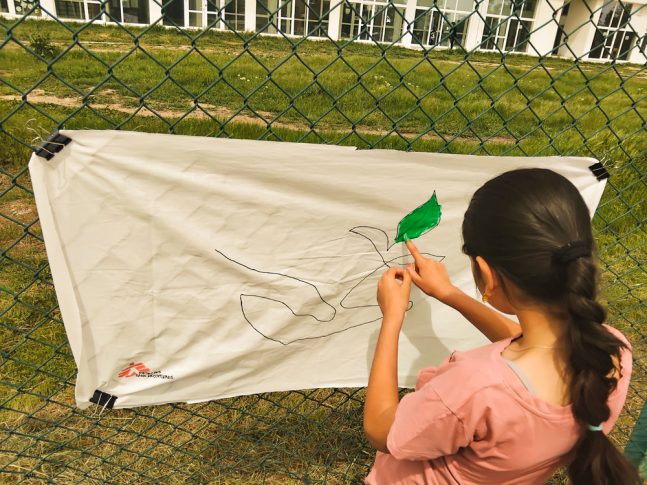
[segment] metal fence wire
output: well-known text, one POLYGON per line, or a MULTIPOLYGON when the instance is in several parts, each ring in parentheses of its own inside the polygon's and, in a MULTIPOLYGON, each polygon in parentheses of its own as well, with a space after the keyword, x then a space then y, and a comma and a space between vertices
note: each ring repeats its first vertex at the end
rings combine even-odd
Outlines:
POLYGON ((375 0, 105 0, 0 0, 0 27, 5 34, 0 47, 0 473, 1 482, 220 483, 361 482, 375 456, 361 433, 363 389, 320 389, 264 394, 190 405, 180 404, 122 410, 77 410, 74 405, 75 367, 58 308, 26 165, 32 149, 55 128, 119 129, 207 136, 291 141, 474 154, 591 156, 601 161, 612 175, 594 220, 602 271, 602 298, 609 310, 609 322, 624 332, 634 346, 634 374, 626 406, 611 437, 621 449, 627 444, 645 401, 645 235, 647 147, 646 3, 599 0, 375 0))

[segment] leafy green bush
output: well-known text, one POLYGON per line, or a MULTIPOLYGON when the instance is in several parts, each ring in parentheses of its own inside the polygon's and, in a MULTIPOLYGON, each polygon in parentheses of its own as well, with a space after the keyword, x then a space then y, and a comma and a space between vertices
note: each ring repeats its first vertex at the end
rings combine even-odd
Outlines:
POLYGON ((52 42, 49 32, 44 33, 34 33, 29 36, 30 42, 30 46, 35 53, 41 57, 48 59, 53 59, 58 54, 59 50, 52 42))

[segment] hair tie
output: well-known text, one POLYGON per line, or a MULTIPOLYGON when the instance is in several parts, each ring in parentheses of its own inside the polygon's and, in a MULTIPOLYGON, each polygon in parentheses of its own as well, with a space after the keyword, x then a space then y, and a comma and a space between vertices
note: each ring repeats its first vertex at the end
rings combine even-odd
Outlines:
POLYGON ((588 424, 588 429, 591 431, 602 431, 603 427, 602 422, 600 425, 594 426, 590 424, 588 424))
POLYGON ((553 253, 553 261, 560 264, 566 264, 580 257, 591 256, 591 249, 590 244, 582 240, 576 240, 568 243, 561 247, 553 253))

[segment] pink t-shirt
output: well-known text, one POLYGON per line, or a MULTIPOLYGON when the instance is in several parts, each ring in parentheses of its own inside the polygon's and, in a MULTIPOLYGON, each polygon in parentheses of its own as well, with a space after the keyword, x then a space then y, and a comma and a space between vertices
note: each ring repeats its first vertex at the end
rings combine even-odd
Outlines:
MULTIPOLYGON (((437 368, 425 368, 419 373, 415 391, 404 396, 397 408, 396 415, 387 439, 389 454, 378 452, 374 465, 366 480, 366 484, 528 484, 545 483, 559 467, 568 463, 568 454, 575 444, 581 432, 569 406, 551 404, 531 394, 514 371, 504 362, 501 352, 512 342, 510 338, 466 352, 454 352, 437 368)), ((631 351, 623 350, 621 357, 621 377, 615 390, 609 397, 611 416, 603 425, 604 433, 610 432, 620 412, 626 397, 632 366, 631 351)), ((613 327, 605 326, 625 343, 625 337, 613 327)))

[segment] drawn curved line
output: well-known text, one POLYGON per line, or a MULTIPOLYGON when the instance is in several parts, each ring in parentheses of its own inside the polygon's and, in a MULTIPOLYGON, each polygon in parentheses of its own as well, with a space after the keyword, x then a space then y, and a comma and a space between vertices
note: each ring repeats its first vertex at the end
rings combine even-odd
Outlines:
MULTIPOLYGON (((340 302, 340 307, 347 309, 352 309, 372 307, 378 306, 380 305, 374 304, 367 305, 349 306, 344 304, 344 302, 356 288, 357 288, 367 279, 385 266, 390 268, 389 264, 396 260, 408 256, 406 255, 402 255, 386 261, 384 265, 379 266, 364 277, 347 292, 340 302)), ((429 253, 421 253, 422 255, 427 256, 432 256, 439 259, 437 260, 441 261, 446 257, 429 253)), ((407 311, 413 308, 413 303, 410 299, 407 311)))
MULTIPOLYGON (((370 242, 370 243, 383 261, 383 264, 388 266, 388 263, 394 261, 392 260, 386 261, 381 252, 374 241, 364 233, 358 231, 358 229, 365 228, 374 230, 379 232, 383 234, 386 241, 386 253, 396 244, 395 240, 390 244, 388 234, 384 230, 371 226, 355 226, 348 231, 352 233, 362 237, 370 242)), ((423 255, 432 256, 436 258, 441 258, 437 261, 442 261, 446 256, 437 255, 430 253, 420 253, 423 255)), ((421 236, 432 230, 430 229, 425 232, 421 236)))
MULTIPOLYGON (((340 302, 340 307, 347 309, 365 308, 379 306, 377 304, 353 306, 348 306, 344 305, 344 302, 356 288, 360 286, 363 282, 383 267, 391 268, 390 267, 389 263, 408 255, 401 255, 387 261, 382 254, 373 240, 365 234, 358 231, 358 229, 365 228, 377 231, 383 234, 386 241, 387 252, 396 244, 394 242, 390 244, 388 234, 382 229, 371 226, 355 226, 348 231, 362 237, 369 241, 379 256, 383 263, 363 278, 349 290, 340 302)), ((432 253, 422 253, 423 256, 432 256, 440 261, 444 260, 445 256, 430 254, 432 253)), ((407 309, 408 312, 413 307, 413 303, 411 300, 407 309)))
POLYGON ((310 286, 314 289, 318 296, 321 301, 326 305, 332 309, 333 313, 333 317, 329 320, 321 320, 317 319, 314 315, 310 315, 316 320, 324 322, 327 321, 332 321, 336 315, 336 311, 335 307, 326 301, 321 294, 317 287, 313 284, 307 281, 288 275, 281 273, 271 272, 259 270, 248 266, 229 257, 220 250, 216 249, 214 250, 226 259, 251 271, 256 272, 262 274, 266 274, 285 277, 305 284, 310 286))
MULTIPOLYGON (((350 326, 322 335, 307 337, 302 337, 292 340, 286 342, 269 336, 260 331, 250 320, 245 312, 244 306, 243 297, 251 297, 273 301, 284 305, 294 316, 301 317, 311 316, 316 319, 313 315, 307 314, 296 314, 289 305, 282 301, 267 297, 257 295, 241 294, 240 296, 241 310, 244 318, 251 327, 258 333, 265 338, 281 344, 282 345, 286 346, 298 341, 306 340, 310 340, 327 337, 354 328, 381 320, 381 316, 375 319, 350 326)), ((320 320, 319 321, 323 323, 327 323, 320 320)))
MULTIPOLYGON (((380 306, 376 304, 361 305, 355 306, 347 306, 343 303, 357 287, 358 287, 367 279, 385 266, 390 269, 389 263, 391 263, 397 259, 404 257, 405 256, 399 256, 387 261, 385 260, 384 264, 376 268, 365 276, 347 292, 345 296, 341 299, 340 304, 341 307, 347 309, 366 308, 380 306)), ((413 305, 412 301, 409 302, 410 305, 407 310, 411 309, 413 305)))
MULTIPOLYGON (((332 309, 332 317, 328 319, 320 319, 309 313, 301 314, 297 313, 287 304, 280 300, 259 295, 240 293, 239 298, 241 310, 244 319, 258 334, 267 339, 285 346, 298 341, 322 338, 343 332, 353 328, 379 321, 382 317, 353 325, 322 335, 307 337, 303 337, 286 342, 269 336, 260 331, 252 322, 245 312, 244 297, 258 298, 282 304, 296 317, 310 317, 320 323, 331 323, 337 315, 337 309, 325 300, 316 285, 302 279, 281 273, 260 270, 244 264, 231 258, 216 248, 216 252, 229 261, 253 272, 264 274, 284 277, 308 285, 314 289, 322 303, 332 309)), ((363 227, 375 230, 384 234, 387 244, 387 252, 395 243, 388 245, 388 235, 383 230, 369 226, 357 226, 348 231, 363 237, 369 241, 384 263, 379 266, 359 280, 344 296, 340 302, 340 306, 345 309, 353 309, 379 307, 375 304, 348 306, 343 303, 356 288, 360 286, 364 281, 384 267, 390 268, 389 263, 408 255, 402 255, 386 260, 373 240, 356 230, 363 227)), ((427 253, 421 253, 426 256, 433 256, 441 261, 446 257, 427 253)), ((413 302, 409 301, 408 311, 413 308, 413 302)))
POLYGON ((281 300, 269 297, 259 295, 242 293, 240 295, 241 302, 244 297, 257 298, 276 302, 281 304, 288 308, 293 315, 297 317, 305 317, 310 316, 315 320, 320 323, 328 323, 334 320, 335 316, 325 320, 319 319, 315 316, 309 313, 297 313, 286 303, 281 300))
POLYGON ((369 241, 375 250, 381 258, 384 264, 387 264, 383 257, 381 252, 374 241, 369 237, 363 233, 357 230, 361 228, 371 229, 382 233, 384 236, 386 244, 385 243, 386 253, 390 250, 393 244, 389 245, 389 238, 387 233, 381 229, 370 226, 355 226, 348 231, 364 238, 369 241))

